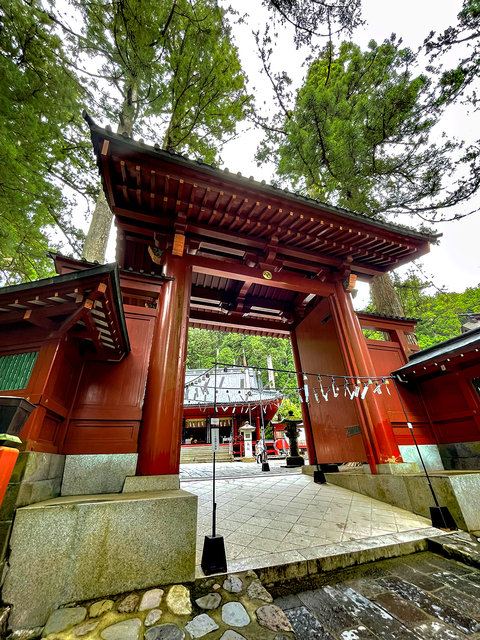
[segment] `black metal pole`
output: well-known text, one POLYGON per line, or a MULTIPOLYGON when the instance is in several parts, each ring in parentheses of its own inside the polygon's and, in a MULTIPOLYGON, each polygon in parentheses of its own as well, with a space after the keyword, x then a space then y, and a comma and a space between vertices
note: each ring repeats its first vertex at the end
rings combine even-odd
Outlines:
POLYGON ((213 501, 212 524, 212 536, 215 537, 216 535, 216 506, 215 487, 215 483, 216 479, 215 474, 215 470, 216 454, 214 450, 213 453, 213 494, 212 492, 213 497, 213 501))
POLYGON ((260 401, 261 427, 263 448, 262 471, 270 471, 270 467, 268 461, 268 456, 266 443, 265 438, 265 430, 263 410, 262 397, 262 382, 260 377, 259 383, 260 401))
MULTIPOLYGON (((213 505, 212 514, 212 536, 205 536, 201 564, 202 569, 206 575, 210 575, 214 573, 223 573, 227 571, 227 563, 223 536, 216 536, 216 511, 217 507, 216 500, 216 456, 215 447, 217 443, 215 437, 215 442, 212 442, 213 454, 213 474, 212 501, 213 505)), ((213 415, 216 418, 217 393, 217 362, 215 362, 214 381, 214 392, 213 415)), ((219 435, 219 429, 214 432, 219 435)))
MULTIPOLYGON (((212 499, 213 503, 212 516, 212 536, 215 537, 216 533, 216 507, 217 509, 216 500, 216 485, 215 487, 216 480, 215 473, 216 453, 217 452, 213 451, 213 478, 212 499)), ((215 362, 214 375, 214 398, 213 417, 216 418, 217 389, 217 362, 215 362)), ((217 426, 215 423, 215 429, 217 426)))
MULTIPOLYGON (((432 485, 430 478, 414 433, 413 424, 408 420, 408 416, 398 388, 395 378, 392 376, 393 383, 405 417, 407 427, 410 429, 415 446, 420 460, 431 492, 435 503, 435 514, 438 515, 443 523, 445 529, 451 529, 453 524, 453 528, 456 528, 456 524, 447 507, 440 507, 439 503, 432 485), (449 514, 445 514, 447 510, 449 514), (447 523, 447 519, 451 521, 447 523)), ((433 514, 432 516, 432 525, 433 523, 433 514)), ((431 509, 431 515, 432 513, 432 507, 431 509)))

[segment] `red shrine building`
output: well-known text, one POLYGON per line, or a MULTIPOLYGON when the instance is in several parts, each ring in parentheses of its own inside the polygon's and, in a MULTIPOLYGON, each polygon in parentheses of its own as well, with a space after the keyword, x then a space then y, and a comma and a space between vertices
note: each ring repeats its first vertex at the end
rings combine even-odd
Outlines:
MULTIPOLYGON (((357 278, 367 281, 426 253, 434 237, 381 222, 191 160, 101 128, 87 117, 104 190, 117 227, 117 264, 100 266, 52 254, 58 276, 46 280, 4 288, 0 294, 2 395, 22 395, 37 405, 21 436, 27 450, 74 454, 137 453, 139 475, 178 474, 184 414, 183 400, 188 326, 290 338, 298 371, 365 377, 387 375, 407 362, 409 356, 419 348, 408 339, 416 323, 406 319, 382 318, 354 312, 350 294, 357 278), (363 327, 383 331, 386 341, 365 339, 363 327), (13 379, 9 363, 22 374, 13 379)), ((402 460, 399 445, 412 444, 397 396, 368 394, 364 400, 340 397, 330 403, 303 402, 303 415, 310 461, 322 462, 365 461, 376 474, 378 464, 402 460)), ((402 387, 401 392, 420 443, 430 442, 434 437, 417 395, 402 387)), ((298 385, 316 386, 316 375, 298 376, 298 385)))
MULTIPOLYGON (((185 372, 184 415, 182 434, 182 460, 189 461, 187 453, 190 448, 197 448, 211 443, 211 418, 218 418, 219 424, 220 449, 239 457, 244 456, 244 442, 240 427, 245 424, 250 424, 255 428, 253 443, 261 439, 263 429, 274 417, 282 400, 281 392, 262 388, 256 371, 248 367, 230 367, 218 366, 216 376, 214 370, 189 369, 185 372)), ((207 447, 208 456, 211 457, 211 447, 207 447)))

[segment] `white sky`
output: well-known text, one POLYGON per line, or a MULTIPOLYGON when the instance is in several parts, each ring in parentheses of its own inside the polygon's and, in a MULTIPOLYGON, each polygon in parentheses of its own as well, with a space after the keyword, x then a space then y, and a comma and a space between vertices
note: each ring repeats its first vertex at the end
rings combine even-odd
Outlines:
MULTIPOLYGON (((402 38, 405 45, 415 50, 420 47, 430 31, 440 32, 457 21, 456 17, 462 5, 462 0, 404 0, 400 3, 382 0, 363 0, 363 17, 367 24, 355 31, 352 39, 364 48, 371 39, 381 42, 393 33, 402 38)), ((480 212, 460 221, 448 223, 437 223, 436 230, 444 234, 439 246, 432 247, 430 253, 419 262, 425 274, 432 278, 438 287, 461 293, 465 288, 480 285, 480 254, 477 248, 480 234, 480 212)), ((252 31, 265 23, 268 15, 265 9, 259 7, 259 0, 230 0, 230 4, 237 10, 250 16, 245 24, 235 26, 233 34, 240 53, 244 69, 251 82, 250 90, 260 97, 258 102, 268 104, 271 99, 267 80, 260 71, 260 63, 256 55, 255 44, 252 31)), ((233 141, 227 144, 222 152, 222 167, 228 167, 233 173, 239 171, 244 175, 269 182, 273 176, 273 166, 257 167, 254 156, 262 134, 247 124, 242 124, 239 128, 240 135, 233 141)), ((274 58, 277 71, 285 69, 292 79, 295 88, 301 86, 305 71, 302 62, 307 52, 295 50, 289 32, 279 34, 274 58)), ((449 135, 473 142, 480 129, 480 113, 471 114, 462 106, 451 108, 446 118, 442 119, 441 126, 449 135)), ((355 305, 359 309, 368 302, 368 285, 360 283, 355 305)), ((114 238, 112 234, 107 253, 107 260, 114 260, 114 238)), ((419 222, 402 218, 400 222, 415 227, 419 222)), ((399 270, 400 275, 406 272, 408 266, 399 270)), ((455 54, 452 58, 452 67, 456 60, 455 54)))

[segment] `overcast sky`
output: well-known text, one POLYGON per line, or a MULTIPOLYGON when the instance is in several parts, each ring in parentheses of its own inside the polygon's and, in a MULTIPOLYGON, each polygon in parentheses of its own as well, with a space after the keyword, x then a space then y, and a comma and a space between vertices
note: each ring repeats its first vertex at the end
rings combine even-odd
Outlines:
MULTIPOLYGON (((371 39, 381 42, 393 33, 402 37, 404 44, 415 50, 420 47, 430 31, 440 32, 457 21, 456 17, 462 5, 461 0, 404 0, 400 3, 381 0, 363 0, 363 14, 366 24, 354 32, 353 40, 364 48, 371 39)), ((477 286, 480 282, 480 263, 478 246, 480 231, 480 214, 476 214, 459 222, 437 224, 436 230, 444 235, 439 246, 432 247, 430 254, 421 260, 425 274, 433 277, 437 286, 460 292, 469 286, 477 286)), ((235 37, 245 71, 256 88, 256 95, 265 95, 266 102, 270 99, 265 78, 259 73, 260 67, 255 51, 255 43, 250 31, 265 22, 266 11, 258 9, 258 0, 234 1, 230 4, 251 15, 246 24, 234 28, 235 37)), ((240 171, 245 175, 270 181, 272 177, 272 167, 257 167, 254 156, 261 134, 243 127, 244 131, 238 139, 228 144, 222 152, 223 166, 234 172, 240 171)), ((440 127, 450 135, 473 141, 480 130, 480 115, 468 113, 467 109, 459 106, 450 109, 440 127)), ((286 32, 283 38, 280 33, 274 59, 278 69, 285 68, 296 86, 301 86, 305 71, 301 64, 306 52, 296 52, 291 43, 290 35, 286 32)), ((365 287, 355 303, 358 308, 364 304, 369 296, 365 287)), ((401 219, 403 223, 415 226, 418 222, 401 219)), ((451 57, 453 67, 456 59, 455 55, 451 57)), ((405 267, 398 272, 403 273, 409 268, 405 267)))

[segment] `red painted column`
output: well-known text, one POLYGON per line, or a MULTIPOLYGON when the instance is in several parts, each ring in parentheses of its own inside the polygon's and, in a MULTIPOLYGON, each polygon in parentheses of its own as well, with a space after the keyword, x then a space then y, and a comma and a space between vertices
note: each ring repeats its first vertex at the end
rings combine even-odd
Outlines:
MULTIPOLYGON (((258 414, 255 418, 256 424, 256 436, 257 440, 260 440, 261 438, 261 428, 260 417, 258 414)), ((260 411, 262 410, 261 408, 260 411)))
POLYGON ((7 489, 17 459, 19 454, 19 450, 8 447, 0 446, 0 505, 1 505, 7 489))
MULTIPOLYGON (((394 460, 398 462, 402 461, 387 412, 382 402, 370 390, 362 402, 365 403, 369 420, 369 426, 372 432, 371 443, 376 464, 394 460)), ((361 327, 352 305, 350 294, 346 293, 340 284, 335 284, 335 299, 338 304, 339 309, 354 357, 359 377, 375 377, 376 374, 361 327)), ((373 461, 369 461, 373 472, 377 471, 373 467, 373 461)))
POLYGON ((301 404, 302 418, 305 429, 306 442, 309 464, 316 464, 317 461, 315 453, 315 449, 313 440, 314 436, 307 403, 306 402, 306 396, 304 388, 304 380, 302 375, 298 372, 302 370, 296 335, 294 331, 291 331, 290 337, 296 372, 297 385, 300 390, 300 394, 303 402, 301 404))
POLYGON ((191 289, 191 267, 187 266, 183 258, 166 254, 164 265, 164 275, 175 278, 163 284, 159 297, 157 316, 152 343, 140 434, 137 475, 146 475, 178 474, 179 468, 183 410, 186 353, 188 334, 188 320, 191 289))

